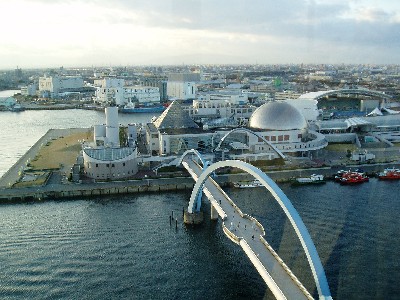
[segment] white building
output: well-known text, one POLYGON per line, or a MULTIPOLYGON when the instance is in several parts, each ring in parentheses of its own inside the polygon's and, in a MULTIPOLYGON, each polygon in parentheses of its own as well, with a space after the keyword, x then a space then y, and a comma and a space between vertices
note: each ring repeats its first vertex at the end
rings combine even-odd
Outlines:
POLYGON ((289 153, 293 155, 302 155, 326 147, 328 143, 323 134, 318 133, 309 129, 308 124, 301 112, 294 107, 284 102, 273 102, 265 104, 254 111, 250 118, 248 128, 238 128, 231 131, 224 128, 219 128, 212 130, 205 128, 200 128, 194 123, 178 101, 174 101, 153 123, 148 125, 146 130, 148 134, 148 147, 162 155, 180 154, 189 149, 196 149, 202 152, 209 153, 213 152, 224 136, 224 143, 219 149, 230 149, 229 157, 246 160, 269 159, 278 157, 277 152, 268 143, 272 144, 283 153, 289 153), (242 145, 238 149, 237 145, 242 145))
MULTIPOLYGON (((321 149, 329 145, 324 135, 309 129, 307 120, 299 110, 293 106, 285 102, 270 102, 261 106, 254 112, 249 121, 249 128, 256 133, 272 144, 283 153, 298 153, 321 149)), ((265 143, 259 140, 257 136, 249 135, 248 140, 248 145, 256 152, 264 151, 265 143)))
POLYGON ((123 105, 124 101, 124 92, 123 88, 125 84, 124 79, 112 78, 102 78, 100 79, 94 79, 94 85, 96 86, 96 90, 95 97, 96 97, 95 102, 102 103, 110 103, 114 102, 117 105, 123 105))
POLYGON ((192 105, 187 108, 190 116, 195 120, 202 118, 227 118, 232 117, 235 119, 244 118, 248 119, 256 108, 248 105, 248 95, 245 93, 230 93, 226 92, 224 93, 216 93, 201 95, 198 99, 194 100, 192 105))
POLYGON ((297 93, 293 91, 286 91, 284 92, 276 92, 275 95, 274 99, 277 101, 287 100, 291 99, 295 99, 299 98, 302 94, 301 93, 297 93))
POLYGON ((167 94, 168 96, 173 98, 186 100, 188 99, 192 99, 196 98, 197 88, 196 83, 194 82, 188 82, 172 81, 168 81, 167 84, 167 94))
POLYGON ((83 157, 84 161, 83 166, 84 173, 87 177, 99 180, 113 180, 127 178, 136 174, 138 170, 136 139, 136 137, 131 136, 130 138, 134 141, 130 143, 131 147, 120 147, 119 133, 118 112, 117 107, 108 107, 105 109, 106 119, 106 125, 96 125, 94 128, 94 147, 87 147, 83 149, 83 157))
POLYGON ((158 87, 142 86, 125 86, 125 80, 116 78, 104 78, 102 79, 96 79, 94 83, 96 87, 96 102, 105 104, 108 103, 114 103, 118 106, 123 106, 129 102, 137 102, 141 104, 146 103, 160 103, 160 93, 158 87))
POLYGON ((200 82, 200 73, 171 73, 168 75, 167 90, 167 95, 171 98, 186 100, 189 99, 196 99, 197 87, 196 83, 200 82))
POLYGON ((83 88, 84 84, 82 77, 78 76, 78 77, 67 76, 69 77, 61 76, 51 76, 49 77, 45 76, 39 78, 39 91, 42 95, 45 94, 49 94, 51 98, 56 98, 61 93, 71 91, 78 89, 83 88))
POLYGON ((160 103, 160 94, 159 89, 158 87, 142 86, 126 86, 128 87, 124 87, 124 103, 132 102, 147 103, 160 103))
POLYGON ((28 84, 30 85, 21 87, 21 95, 28 96, 32 96, 36 95, 37 89, 37 85, 35 84, 28 84))

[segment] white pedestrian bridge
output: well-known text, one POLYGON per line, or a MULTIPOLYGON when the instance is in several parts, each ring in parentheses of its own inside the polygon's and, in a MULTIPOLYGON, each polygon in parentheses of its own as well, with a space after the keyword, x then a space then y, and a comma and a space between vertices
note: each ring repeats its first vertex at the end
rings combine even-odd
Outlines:
POLYGON ((263 226, 254 218, 243 213, 222 189, 212 178, 215 170, 225 167, 233 167, 238 168, 250 174, 260 181, 273 196, 285 213, 299 238, 308 260, 316 285, 320 299, 332 299, 324 270, 314 244, 302 220, 290 201, 278 186, 263 172, 254 166, 238 160, 230 160, 218 162, 211 165, 195 150, 188 150, 182 156, 180 162, 191 175, 196 182, 189 202, 188 213, 195 214, 200 212, 201 198, 203 191, 211 203, 211 218, 215 219, 221 217, 223 221, 223 230, 227 237, 242 248, 277 299, 314 299, 298 279, 264 238, 265 234, 263 226))

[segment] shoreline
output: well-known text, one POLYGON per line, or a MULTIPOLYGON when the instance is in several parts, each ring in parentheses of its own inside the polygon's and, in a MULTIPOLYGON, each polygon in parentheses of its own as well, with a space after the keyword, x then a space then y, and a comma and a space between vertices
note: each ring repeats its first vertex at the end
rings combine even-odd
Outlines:
MULTIPOLYGON (((19 202, 49 199, 63 199, 81 197, 91 197, 95 196, 150 192, 162 192, 193 189, 195 182, 190 176, 185 177, 180 174, 165 174, 164 179, 162 176, 144 175, 146 171, 140 172, 142 177, 139 175, 134 178, 120 181, 98 182, 88 181, 80 183, 71 183, 61 179, 65 176, 65 165, 63 168, 48 170, 49 174, 49 179, 56 178, 52 180, 46 180, 43 185, 23 187, 12 187, 21 177, 20 171, 26 169, 29 162, 35 158, 43 145, 52 140, 75 133, 87 132, 90 128, 72 128, 70 129, 50 129, 0 178, 0 203, 19 202)), ((362 168, 370 175, 374 175, 385 167, 400 167, 400 161, 392 161, 392 162, 369 164, 336 164, 313 167, 303 168, 292 166, 271 170, 263 170, 270 178, 279 183, 286 182, 295 177, 304 177, 316 173, 323 175, 328 179, 333 177, 339 169, 362 168)), ((232 174, 224 174, 216 176, 216 181, 222 186, 232 186, 234 182, 243 181, 249 181, 253 180, 252 176, 246 173, 236 173, 232 174)))

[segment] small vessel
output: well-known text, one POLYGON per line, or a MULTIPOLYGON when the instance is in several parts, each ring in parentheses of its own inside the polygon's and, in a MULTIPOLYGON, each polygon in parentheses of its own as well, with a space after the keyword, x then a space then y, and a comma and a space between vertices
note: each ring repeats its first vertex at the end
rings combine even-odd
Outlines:
POLYGON ((340 178, 340 183, 345 185, 356 184, 357 184, 369 181, 369 176, 368 178, 365 174, 357 172, 352 172, 350 171, 343 174, 341 180, 340 178))
POLYGON ((246 182, 239 183, 241 182, 233 183, 234 187, 239 188, 250 188, 257 187, 261 187, 264 185, 258 180, 253 180, 253 181, 245 183, 246 182))
POLYGON ((297 185, 314 184, 319 184, 324 183, 326 182, 323 175, 315 174, 313 174, 308 177, 305 177, 295 178, 292 182, 293 185, 297 185))
POLYGON ((25 110, 24 106, 23 108, 19 103, 17 103, 11 107, 10 110, 10 111, 15 112, 20 112, 25 110))
POLYGON ((337 182, 342 182, 343 177, 344 178, 351 177, 355 177, 358 175, 366 177, 366 176, 365 172, 361 169, 356 169, 355 171, 347 170, 349 171, 343 170, 338 171, 334 177, 334 180, 337 182))
POLYGON ((120 112, 123 113, 155 113, 162 112, 167 108, 160 104, 149 104, 141 106, 137 106, 136 104, 132 102, 128 102, 124 107, 120 109, 120 112))
POLYGON ((378 174, 378 178, 382 180, 395 180, 400 179, 400 169, 390 168, 385 168, 383 172, 379 172, 378 174))

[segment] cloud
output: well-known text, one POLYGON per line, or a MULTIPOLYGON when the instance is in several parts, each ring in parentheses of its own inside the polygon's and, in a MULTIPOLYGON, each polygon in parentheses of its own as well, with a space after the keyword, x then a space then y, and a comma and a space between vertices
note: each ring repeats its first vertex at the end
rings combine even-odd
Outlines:
POLYGON ((75 63, 82 62, 100 64, 103 60, 107 65, 113 61, 132 63, 157 63, 171 57, 186 57, 187 62, 199 60, 242 62, 299 62, 313 60, 334 62, 351 61, 361 58, 376 62, 390 60, 399 63, 400 4, 395 1, 347 0, 254 0, 250 1, 236 0, 162 0, 158 1, 132 0, 0 0, 0 11, 5 12, 0 20, 0 26, 7 29, 2 31, 2 43, 0 47, 0 55, 7 55, 7 61, 29 59, 38 62, 35 50, 42 54, 44 62, 68 60, 75 63), (18 11, 18 18, 7 12, 18 11))

